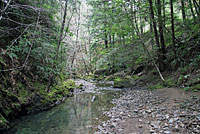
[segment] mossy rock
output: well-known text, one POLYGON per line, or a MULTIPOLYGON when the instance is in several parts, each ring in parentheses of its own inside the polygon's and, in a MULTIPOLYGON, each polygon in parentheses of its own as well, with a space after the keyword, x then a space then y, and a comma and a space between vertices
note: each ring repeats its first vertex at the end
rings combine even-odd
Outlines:
POLYGON ((94 79, 94 75, 87 75, 82 78, 86 80, 94 79))
POLYGON ((119 78, 115 78, 114 83, 114 87, 117 88, 128 88, 134 86, 136 84, 134 80, 133 78, 132 80, 132 78, 128 76, 124 78, 117 77, 119 78))
POLYGON ((137 80, 141 77, 137 75, 133 75, 132 78, 135 80, 137 80))
POLYGON ((17 94, 18 97, 20 101, 21 104, 22 102, 22 104, 27 102, 27 99, 29 95, 30 95, 29 90, 27 90, 25 86, 20 82, 17 83, 17 88, 16 88, 18 93, 17 94))
POLYGON ((107 81, 112 81, 116 79, 117 78, 119 77, 117 76, 111 75, 109 76, 108 76, 104 79, 107 81))
POLYGON ((122 71, 120 72, 115 73, 112 75, 110 75, 105 78, 106 81, 112 81, 118 78, 122 78, 126 77, 124 71, 122 71))
POLYGON ((69 94, 69 92, 73 92, 76 87, 77 87, 75 83, 76 82, 72 80, 69 80, 65 81, 59 85, 56 85, 56 86, 52 88, 51 93, 49 93, 49 96, 52 97, 55 95, 59 95, 58 94, 65 96, 69 94))
POLYGON ((84 86, 82 83, 81 84, 77 86, 77 88, 82 89, 84 86))

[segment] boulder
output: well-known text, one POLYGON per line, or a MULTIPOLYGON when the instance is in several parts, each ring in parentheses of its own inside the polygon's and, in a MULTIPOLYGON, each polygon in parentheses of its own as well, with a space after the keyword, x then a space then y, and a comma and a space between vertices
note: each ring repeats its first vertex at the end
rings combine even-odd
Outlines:
POLYGON ((129 76, 124 78, 120 78, 120 77, 115 79, 114 82, 114 87, 117 88, 129 88, 136 85, 136 83, 134 79, 129 76))

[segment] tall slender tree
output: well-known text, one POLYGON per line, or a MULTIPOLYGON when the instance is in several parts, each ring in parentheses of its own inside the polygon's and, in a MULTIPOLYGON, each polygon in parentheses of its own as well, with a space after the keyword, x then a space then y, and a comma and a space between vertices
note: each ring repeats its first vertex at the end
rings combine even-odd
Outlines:
POLYGON ((171 24, 172 38, 172 42, 174 54, 174 58, 176 58, 176 54, 175 43, 175 36, 174 23, 174 13, 173 4, 173 0, 170 0, 170 4, 171 16, 171 24))
POLYGON ((158 47, 158 55, 160 53, 160 49, 159 36, 158 35, 156 22, 154 16, 153 5, 152 0, 148 0, 150 7, 150 13, 153 25, 154 33, 154 35, 157 47, 158 47))
POLYGON ((158 21, 159 29, 160 41, 161 45, 162 59, 163 61, 165 58, 166 51, 165 48, 165 43, 163 31, 163 24, 162 13, 161 9, 162 5, 161 7, 161 1, 159 0, 157 0, 157 4, 158 14, 158 21))
POLYGON ((190 0, 188 0, 190 9, 191 11, 191 13, 195 22, 196 18, 193 8, 192 1, 190 0))
POLYGON ((184 0, 181 0, 181 8, 183 21, 185 24, 186 20, 185 7, 185 3, 184 0))

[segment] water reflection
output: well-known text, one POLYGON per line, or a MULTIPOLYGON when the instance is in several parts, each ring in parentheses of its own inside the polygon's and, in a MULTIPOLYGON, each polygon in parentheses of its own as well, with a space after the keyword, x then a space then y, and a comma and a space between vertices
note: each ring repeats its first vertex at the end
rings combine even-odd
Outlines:
POLYGON ((95 126, 101 122, 101 121, 106 119, 106 118, 103 114, 104 111, 106 111, 112 107, 111 100, 115 97, 119 95, 119 91, 110 91, 106 90, 108 91, 101 91, 101 93, 91 93, 75 94, 72 98, 68 100, 64 103, 48 111, 41 112, 37 114, 25 116, 20 118, 14 122, 15 126, 15 127, 11 129, 8 133, 9 134, 90 134, 94 132, 95 130, 95 126), (95 97, 95 99, 92 103, 91 99, 95 97))

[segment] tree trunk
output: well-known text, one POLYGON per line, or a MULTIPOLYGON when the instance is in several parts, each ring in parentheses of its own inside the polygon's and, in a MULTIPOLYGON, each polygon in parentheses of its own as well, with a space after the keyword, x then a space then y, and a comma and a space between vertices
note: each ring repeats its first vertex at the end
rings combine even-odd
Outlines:
POLYGON ((139 0, 138 8, 139 6, 138 16, 139 14, 140 24, 140 33, 143 34, 143 20, 141 14, 140 15, 141 11, 140 12, 141 8, 140 5, 141 7, 141 2, 139 0))
POLYGON ((161 49, 161 55, 160 68, 163 72, 164 71, 166 67, 164 63, 164 61, 166 58, 165 54, 166 56, 165 44, 163 32, 162 16, 161 6, 162 8, 161 3, 161 1, 159 0, 157 0, 157 4, 158 14, 158 18, 159 32, 160 37, 161 49))
POLYGON ((112 37, 113 36, 109 35, 109 44, 112 44, 112 37))
MULTIPOLYGON (((153 33, 153 24, 151 16, 151 14, 149 14, 150 20, 150 32, 153 33)), ((152 35, 151 38, 151 40, 152 50, 154 46, 154 39, 152 35)), ((150 10, 149 8, 149 12, 152 12, 150 10)))
POLYGON ((161 5, 161 1, 159 0, 157 0, 158 15, 159 30, 160 38, 161 47, 162 55, 162 60, 164 60, 166 52, 165 48, 165 44, 163 32, 163 27, 162 18, 161 5))
MULTIPOLYGON (((138 23, 137 16, 138 18, 137 14, 137 10, 135 10, 134 12, 134 16, 135 24, 138 28, 138 23)), ((137 9, 137 6, 135 0, 134 3, 134 9, 132 10, 137 9)), ((138 33, 136 31, 136 33, 138 37, 138 33)))
POLYGON ((104 37, 105 35, 104 40, 105 48, 108 48, 108 41, 107 37, 108 39, 107 34, 105 29, 104 32, 104 37))
MULTIPOLYGON (((150 5, 150 13, 153 25, 154 33, 156 44, 158 48, 158 56, 159 56, 160 52, 160 46, 158 34, 157 29, 156 23, 154 17, 153 5, 152 0, 148 0, 150 5)), ((159 58, 159 57, 158 57, 158 58, 159 58)))
POLYGON ((192 4, 192 2, 193 1, 189 0, 189 4, 190 8, 193 18, 194 22, 196 21, 196 16, 195 16, 192 4))
POLYGON ((185 24, 186 20, 185 9, 185 5, 184 0, 181 0, 181 8, 183 21, 185 24))
POLYGON ((67 8, 68 0, 65 1, 65 6, 64 13, 63 20, 61 28, 59 40, 57 48, 56 60, 57 58, 58 60, 59 50, 61 43, 64 31, 65 24, 66 20, 67 12, 67 8))
POLYGON ((123 43, 122 41, 123 45, 125 45, 125 37, 126 36, 122 35, 123 43))
POLYGON ((173 4, 173 0, 170 0, 170 4, 171 14, 171 23, 172 37, 172 42, 174 54, 174 59, 176 59, 176 55, 175 44, 175 36, 174 23, 174 17, 173 4))
MULTIPOLYGON (((134 25, 134 18, 133 14, 134 16, 133 7, 133 2, 130 0, 129 0, 131 9, 131 19, 130 19, 132 27, 132 40, 134 40, 134 34, 135 36, 134 30, 135 32, 134 25)), ((124 8, 125 8, 125 7, 124 6, 124 8)))
POLYGON ((140 17, 140 29, 142 35, 143 33, 143 21, 141 15, 140 17))
POLYGON ((113 47, 115 43, 115 35, 113 33, 112 41, 113 47))
MULTIPOLYGON (((80 22, 80 13, 81 15, 80 10, 81 6, 80 8, 81 4, 79 4, 78 16, 78 20, 76 32, 76 36, 75 49, 72 57, 71 68, 72 70, 75 59, 76 53, 80 50, 78 49, 76 50, 77 47, 79 42, 79 36, 80 22)), ((80 47, 79 46, 79 48, 80 48, 80 47)))
POLYGON ((165 0, 163 0, 163 25, 165 28, 166 19, 165 8, 165 4, 166 4, 165 0))
POLYGON ((200 20, 200 8, 196 0, 193 0, 193 2, 195 9, 196 13, 200 20))
POLYGON ((157 30, 156 22, 154 16, 153 5, 152 0, 148 0, 150 5, 150 12, 153 24, 154 34, 157 47, 158 48, 157 53, 158 61, 159 65, 159 69, 163 70, 164 68, 163 61, 162 63, 162 58, 163 58, 161 54, 162 54, 161 51, 162 51, 160 45, 159 38, 157 30))

